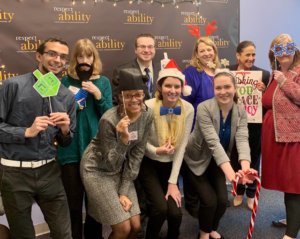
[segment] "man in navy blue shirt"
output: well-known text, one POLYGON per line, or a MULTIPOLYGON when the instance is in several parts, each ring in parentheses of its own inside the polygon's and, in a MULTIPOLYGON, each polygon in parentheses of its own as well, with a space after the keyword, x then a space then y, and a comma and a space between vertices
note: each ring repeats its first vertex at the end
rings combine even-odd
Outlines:
MULTIPOLYGON (((43 98, 33 87, 37 79, 32 72, 5 80, 0 90, 0 181, 2 198, 12 238, 35 238, 35 233, 31 217, 32 204, 35 202, 39 205, 50 228, 51 237, 58 239, 72 239, 68 205, 60 175, 60 169, 55 159, 56 155, 57 144, 64 146, 71 142, 75 128, 76 121, 75 116, 75 102, 73 94, 61 84, 56 96, 43 98)), ((69 48, 66 42, 50 37, 37 48, 36 56, 39 71, 43 74, 53 72, 56 76, 63 70, 68 60, 69 48)))

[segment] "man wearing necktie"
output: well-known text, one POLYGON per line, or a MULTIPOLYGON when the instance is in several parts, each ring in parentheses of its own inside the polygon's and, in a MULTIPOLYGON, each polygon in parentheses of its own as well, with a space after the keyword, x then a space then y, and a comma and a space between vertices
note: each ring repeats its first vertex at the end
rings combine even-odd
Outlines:
POLYGON ((120 80, 119 71, 126 69, 134 69, 134 71, 137 69, 143 77, 145 85, 144 91, 145 93, 145 99, 149 99, 153 97, 156 89, 156 80, 158 76, 158 71, 160 70, 160 66, 159 62, 154 64, 153 60, 156 52, 155 47, 155 39, 153 35, 148 33, 144 34, 141 34, 136 37, 135 42, 135 52, 136 58, 129 62, 117 67, 113 72, 112 82, 113 98, 113 104, 116 105, 117 103, 117 97, 116 93, 120 80))

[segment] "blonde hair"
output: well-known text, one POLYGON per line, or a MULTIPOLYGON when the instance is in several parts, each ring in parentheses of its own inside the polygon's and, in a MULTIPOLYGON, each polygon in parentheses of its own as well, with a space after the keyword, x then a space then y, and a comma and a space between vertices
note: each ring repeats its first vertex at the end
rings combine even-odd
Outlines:
POLYGON ((162 105, 162 100, 158 99, 156 95, 153 111, 155 128, 157 133, 159 146, 161 146, 168 142, 170 142, 175 148, 179 145, 180 145, 184 134, 184 130, 186 122, 185 120, 186 116, 186 111, 181 99, 178 99, 176 106, 180 106, 181 108, 181 115, 169 114, 161 116, 160 113, 160 108, 162 105))
POLYGON ((98 75, 102 73, 102 64, 98 51, 93 43, 93 42, 86 38, 85 39, 81 39, 76 42, 73 51, 72 55, 68 69, 68 73, 71 77, 76 78, 78 78, 76 71, 77 61, 77 57, 83 55, 89 56, 93 55, 94 59, 93 64, 93 74, 91 75, 98 75))
MULTIPOLYGON (((280 65, 278 61, 276 60, 277 62, 276 64, 275 59, 274 52, 271 50, 273 49, 275 44, 280 44, 285 40, 287 39, 289 42, 293 42, 293 41, 292 37, 288 34, 284 34, 286 33, 278 35, 272 40, 269 51, 269 58, 271 67, 274 71, 277 63, 278 68, 279 69, 280 69, 280 65)), ((300 53, 299 49, 296 49, 292 65, 290 66, 290 70, 291 69, 296 65, 300 63, 300 53)))
POLYGON ((203 71, 206 66, 201 63, 198 58, 198 47, 200 43, 203 43, 207 45, 212 47, 214 51, 215 55, 213 62, 216 66, 216 68, 220 67, 220 63, 218 53, 217 47, 214 42, 210 37, 202 37, 198 38, 194 46, 191 60, 190 61, 190 65, 196 67, 198 71, 203 71))

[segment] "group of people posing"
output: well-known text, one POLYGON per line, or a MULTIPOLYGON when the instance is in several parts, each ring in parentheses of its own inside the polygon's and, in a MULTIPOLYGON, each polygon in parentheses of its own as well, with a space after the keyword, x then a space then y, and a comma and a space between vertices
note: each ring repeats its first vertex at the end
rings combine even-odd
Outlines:
MULTIPOLYGON (((31 218, 31 208, 34 201, 39 205, 49 226, 51 237, 57 239, 102 238, 102 224, 111 225, 110 239, 132 239, 141 236, 142 224, 146 224, 145 239, 158 239, 163 223, 167 221, 167 239, 179 239, 183 205, 182 196, 178 185, 179 175, 183 178, 184 203, 187 211, 199 221, 198 239, 213 239, 224 238, 218 231, 218 225, 226 210, 228 199, 226 181, 239 183, 233 205, 242 205, 245 192, 247 197, 247 206, 252 210, 256 186, 252 179, 258 172, 262 152, 262 183, 265 188, 284 192, 287 222, 286 232, 283 239, 296 238, 300 225, 300 161, 296 159, 300 153, 300 53, 290 36, 286 34, 279 35, 272 41, 269 52, 272 73, 254 66, 256 51, 254 42, 244 41, 237 46, 236 56, 237 64, 221 70, 217 47, 209 37, 201 37, 196 41, 189 66, 181 72, 175 61, 171 59, 162 69, 154 63, 155 49, 155 38, 150 34, 139 34, 135 40, 135 60, 115 68, 111 81, 102 74, 102 65, 98 51, 89 39, 79 39, 73 48, 66 75, 61 80, 61 85, 56 96, 42 98, 33 87, 37 80, 32 72, 6 80, 0 89, 0 189, 12 239, 36 238, 31 218), (263 94, 262 101, 264 112, 263 124, 248 123, 244 107, 238 101, 235 75, 229 70, 262 71, 262 80, 256 86, 263 94), (87 210, 83 229, 82 225, 82 211, 83 201, 87 210)), ((66 42, 50 37, 38 47, 36 55, 39 70, 44 74, 51 72, 58 76, 68 62, 69 48, 66 42)))

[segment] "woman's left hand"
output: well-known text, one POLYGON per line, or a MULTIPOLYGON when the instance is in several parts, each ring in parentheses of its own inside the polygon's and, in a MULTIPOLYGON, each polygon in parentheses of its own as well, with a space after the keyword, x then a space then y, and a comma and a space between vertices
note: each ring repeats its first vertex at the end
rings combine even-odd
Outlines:
POLYGON ((276 70, 274 70, 273 73, 273 77, 281 87, 282 83, 283 84, 286 79, 285 74, 284 76, 283 72, 276 70))
POLYGON ((132 203, 130 199, 126 196, 124 195, 120 195, 119 198, 119 200, 125 212, 127 212, 131 209, 132 205, 132 203))
POLYGON ((175 184, 169 183, 168 186, 167 194, 165 195, 165 199, 168 200, 168 197, 171 196, 173 198, 177 205, 177 207, 181 207, 181 194, 179 190, 177 185, 175 184))
POLYGON ((97 86, 90 81, 82 81, 82 89, 83 89, 94 95, 95 99, 100 100, 101 98, 101 92, 97 86))

